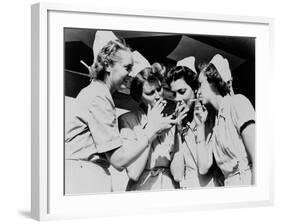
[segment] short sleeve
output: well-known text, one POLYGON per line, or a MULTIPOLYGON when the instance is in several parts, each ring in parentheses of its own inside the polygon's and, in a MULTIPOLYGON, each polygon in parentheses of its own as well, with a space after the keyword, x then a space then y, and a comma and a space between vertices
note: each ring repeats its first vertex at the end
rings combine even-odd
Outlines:
POLYGON ((96 147, 98 153, 101 153, 113 150, 121 146, 122 144, 118 128, 116 113, 114 106, 110 100, 105 97, 100 96, 96 96, 91 102, 89 106, 89 112, 88 125, 96 147))
POLYGON ((255 111, 250 101, 244 96, 239 94, 240 95, 237 95, 233 96, 231 111, 231 114, 234 124, 241 134, 242 132, 246 126, 252 123, 255 123, 255 111))

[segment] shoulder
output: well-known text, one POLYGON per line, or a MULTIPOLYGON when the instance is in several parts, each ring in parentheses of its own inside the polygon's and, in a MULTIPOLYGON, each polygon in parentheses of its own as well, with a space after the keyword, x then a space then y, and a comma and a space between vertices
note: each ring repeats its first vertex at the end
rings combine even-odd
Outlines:
POLYGON ((249 100, 248 98, 241 94, 237 94, 237 95, 232 96, 230 115, 234 124, 239 130, 241 133, 241 127, 246 123, 250 121, 255 121, 255 111, 253 106, 249 100))
POLYGON ((231 108, 239 112, 240 110, 240 112, 251 109, 251 111, 253 107, 252 104, 248 98, 241 94, 236 94, 238 95, 231 96, 231 108))
POLYGON ((238 105, 242 103, 243 104, 247 103, 251 104, 250 103, 249 99, 245 96, 241 94, 237 94, 231 97, 232 98, 232 102, 236 105, 238 105))
POLYGON ((92 96, 92 97, 96 96, 100 96, 105 97, 109 95, 110 95, 110 93, 106 85, 100 81, 92 81, 91 83, 82 89, 78 95, 78 96, 82 97, 83 96, 92 96))
POLYGON ((92 81, 90 84, 81 90, 77 97, 78 100, 85 103, 86 105, 91 106, 98 106, 101 108, 114 108, 114 102, 110 93, 108 89, 104 84, 97 82, 92 81))

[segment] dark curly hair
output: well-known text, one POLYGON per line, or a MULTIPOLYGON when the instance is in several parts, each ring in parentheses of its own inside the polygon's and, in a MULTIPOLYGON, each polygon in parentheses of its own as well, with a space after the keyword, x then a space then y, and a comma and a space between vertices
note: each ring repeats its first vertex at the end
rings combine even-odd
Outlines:
POLYGON ((227 82, 223 81, 223 80, 221 77, 221 76, 215 66, 211 63, 207 64, 204 64, 200 66, 201 68, 201 72, 203 72, 207 78, 207 81, 213 85, 218 91, 220 95, 224 96, 228 94, 230 94, 231 89, 231 81, 227 82))
POLYGON ((151 83, 160 82, 162 86, 164 79, 162 72, 163 67, 162 66, 160 70, 160 67, 152 65, 152 67, 148 67, 140 71, 133 79, 131 83, 130 90, 130 94, 133 99, 137 102, 140 102, 143 91, 143 87, 144 83, 145 82, 151 83))
POLYGON ((166 82, 170 87, 170 85, 172 82, 177 80, 183 78, 186 83, 190 86, 193 91, 196 91, 198 88, 198 74, 193 71, 187 67, 185 66, 174 66, 176 67, 172 67, 167 74, 166 78, 166 82))
POLYGON ((116 39, 118 40, 113 40, 108 42, 101 50, 99 54, 97 55, 97 59, 95 63, 92 66, 91 80, 94 79, 102 80, 103 82, 108 72, 106 70, 107 66, 112 65, 117 61, 121 59, 120 58, 116 53, 120 50, 128 51, 132 51, 131 50, 126 44, 124 40, 122 40, 116 39))
MULTIPOLYGON (((166 79, 166 83, 170 86, 172 82, 173 82, 179 79, 183 79, 190 87, 193 90, 194 94, 197 90, 199 86, 198 78, 198 74, 193 71, 187 67, 185 66, 174 66, 176 67, 172 67, 167 74, 166 79)), ((184 127, 187 123, 187 122, 191 122, 193 119, 194 104, 192 104, 190 108, 189 112, 182 122, 183 122, 184 127)))

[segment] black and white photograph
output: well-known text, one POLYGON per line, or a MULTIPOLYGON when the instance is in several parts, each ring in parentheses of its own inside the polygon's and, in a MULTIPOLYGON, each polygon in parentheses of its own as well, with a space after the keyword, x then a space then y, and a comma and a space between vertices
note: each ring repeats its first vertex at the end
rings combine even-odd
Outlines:
POLYGON ((202 189, 207 188, 246 187, 255 185, 255 82, 256 54, 255 37, 192 34, 184 33, 167 33, 136 31, 91 29, 64 27, 64 190, 65 195, 79 195, 113 193, 136 191, 161 191, 202 189))

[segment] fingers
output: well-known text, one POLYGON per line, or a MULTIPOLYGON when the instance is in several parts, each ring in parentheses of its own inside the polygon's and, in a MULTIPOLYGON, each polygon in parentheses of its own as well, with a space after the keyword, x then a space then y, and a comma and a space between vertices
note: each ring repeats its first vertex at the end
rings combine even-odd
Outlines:
POLYGON ((160 114, 162 112, 167 103, 166 101, 161 101, 160 104, 159 108, 160 114))
POLYGON ((153 107, 154 108, 158 108, 161 102, 159 99, 158 102, 157 100, 153 107))
POLYGON ((166 121, 164 122, 167 122, 167 124, 174 125, 179 123, 177 122, 179 122, 177 118, 173 118, 173 115, 172 115, 162 118, 166 121))
POLYGON ((181 101, 180 100, 177 104, 175 112, 176 111, 178 113, 185 109, 185 104, 181 101))
POLYGON ((163 110, 166 105, 167 102, 164 100, 163 101, 159 100, 158 100, 153 107, 152 110, 160 114, 163 110))
POLYGON ((151 105, 148 104, 148 113, 150 113, 151 109, 151 105))
POLYGON ((177 117, 177 121, 178 119, 180 123, 185 117, 187 117, 188 114, 186 113, 184 113, 180 115, 177 117))
POLYGON ((187 115, 187 114, 189 110, 190 109, 185 107, 184 110, 181 111, 178 116, 180 116, 187 115))
POLYGON ((173 125, 177 125, 179 123, 178 119, 170 119, 168 122, 171 128, 173 125))

